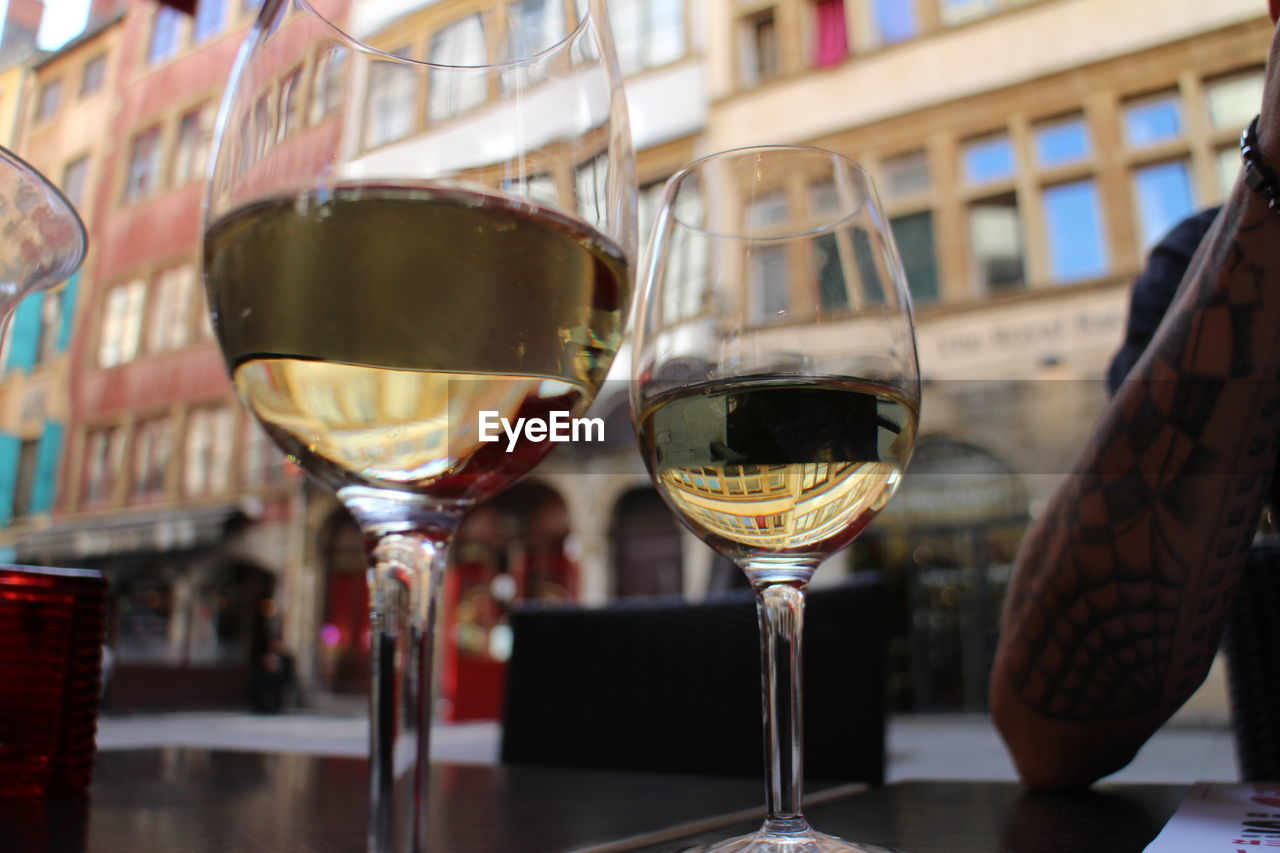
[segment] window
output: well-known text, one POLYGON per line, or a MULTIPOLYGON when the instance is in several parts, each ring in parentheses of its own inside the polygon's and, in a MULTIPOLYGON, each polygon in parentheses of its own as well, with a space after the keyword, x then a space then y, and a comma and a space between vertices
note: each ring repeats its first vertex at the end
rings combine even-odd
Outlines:
POLYGON ((1013 178, 1015 169, 1014 151, 1011 141, 1007 135, 1002 134, 971 141, 966 145, 963 153, 964 173, 968 182, 975 185, 1009 179, 1013 178))
POLYGON ((1045 221, 1047 231, 1051 279, 1056 283, 1068 282, 1104 276, 1108 268, 1098 192, 1094 180, 1090 179, 1047 187, 1043 193, 1045 221))
POLYGON ((779 72, 779 48, 773 8, 744 19, 740 28, 740 78, 743 86, 752 86, 776 77, 779 72))
POLYGON ((561 40, 565 33, 565 21, 562 1, 558 0, 515 0, 507 7, 511 25, 507 61, 517 61, 547 49, 561 40))
POLYGON ((589 223, 599 223, 605 221, 607 215, 604 211, 606 203, 608 164, 602 154, 576 166, 574 176, 574 188, 577 212, 582 219, 589 223))
POLYGON ((298 68, 287 76, 281 84, 280 101, 280 122, 278 132, 278 138, 282 140, 296 131, 300 125, 302 118, 300 112, 302 97, 301 93, 302 69, 298 68))
POLYGON ((1181 105, 1177 92, 1172 92, 1150 97, 1126 104, 1124 120, 1127 142, 1131 147, 1140 148, 1178 139, 1182 133, 1181 105))
POLYGON ((913 38, 918 32, 915 3, 911 0, 871 0, 871 15, 876 41, 881 44, 890 44, 913 38))
POLYGON ((284 457, 261 426, 252 418, 246 418, 244 438, 244 482, 251 486, 264 486, 284 482, 284 457))
POLYGON ((158 188, 158 180, 160 169, 160 128, 156 126, 140 133, 134 137, 130 149, 124 197, 125 202, 139 201, 154 193, 158 188))
POLYGON ((776 190, 758 196, 750 200, 747 213, 747 221, 752 226, 764 226, 785 223, 789 216, 788 205, 785 190, 776 190))
POLYGON ((938 301, 940 295, 934 239, 933 214, 929 211, 892 217, 890 225, 903 265, 912 299, 917 304, 925 304, 938 301))
POLYGON ((947 25, 954 25, 967 22, 992 13, 996 8, 996 0, 940 0, 940 11, 942 22, 947 25))
POLYGON ((173 446, 172 421, 167 417, 157 417, 140 421, 135 429, 133 446, 131 488, 132 496, 139 498, 157 497, 164 495, 167 475, 171 463, 173 446))
MULTIPOLYGON (((487 56, 485 32, 481 16, 477 13, 450 24, 436 33, 430 42, 429 61, 441 64, 478 64, 487 56)), ((441 82, 445 78, 434 74, 429 80, 428 118, 433 121, 444 120, 472 109, 484 102, 488 94, 488 83, 483 75, 453 76, 446 85, 441 82)))
POLYGON ((1184 159, 1149 166, 1135 171, 1133 180, 1139 219, 1139 229, 1144 247, 1152 246, 1177 223, 1194 211, 1195 206, 1190 175, 1189 165, 1184 159))
POLYGON ((60 78, 43 83, 39 90, 35 120, 39 122, 48 121, 56 115, 60 105, 62 89, 62 82, 60 78))
POLYGON ((1034 131, 1034 138, 1037 163, 1040 167, 1049 168, 1082 161, 1090 157, 1090 139, 1087 127, 1082 116, 1072 117, 1038 125, 1034 131))
POLYGON ((1221 195, 1225 198, 1230 192, 1240 172, 1242 163, 1239 146, 1234 144, 1218 150, 1215 162, 1218 184, 1221 195))
POLYGON ((100 367, 109 368, 133 360, 138 354, 145 296, 145 283, 140 279, 127 284, 114 287, 107 293, 99 341, 98 362, 100 367))
POLYGON ((86 437, 84 503, 91 506, 106 503, 110 498, 123 461, 123 436, 121 428, 113 426, 91 430, 86 437))
POLYGON ((184 14, 169 6, 157 6, 147 53, 147 61, 149 65, 155 65, 166 61, 176 55, 179 45, 180 29, 184 14))
POLYGON ((64 167, 60 187, 63 194, 73 207, 79 208, 82 204, 87 180, 89 160, 88 156, 84 155, 70 162, 64 167))
POLYGON ((810 184, 808 191, 808 205, 810 214, 824 222, 830 221, 829 216, 840 211, 841 203, 841 197, 836 188, 834 180, 824 180, 810 184))
POLYGON ((36 350, 36 365, 44 363, 52 359, 58 352, 58 342, 63 320, 63 305, 65 297, 65 288, 59 287, 58 289, 46 292, 41 303, 41 313, 39 333, 36 350))
MULTIPOLYGON (((369 98, 370 102, 366 144, 371 147, 382 145, 407 137, 415 127, 417 112, 417 92, 418 72, 412 67, 388 61, 375 61, 369 71, 369 98)), ((406 47, 394 52, 397 56, 406 56, 410 50, 406 47)))
POLYGON ((158 353, 177 349, 186 345, 190 341, 192 307, 195 279, 193 267, 188 264, 167 270, 158 276, 155 282, 147 328, 147 352, 158 353))
MULTIPOLYGON (((672 279, 684 282, 685 286, 664 289, 662 308, 664 322, 672 324, 698 315, 703 308, 704 293, 703 288, 694 284, 704 281, 706 266, 706 241, 677 239, 669 246, 666 264, 667 275, 672 279)), ((639 193, 637 218, 643 240, 647 238, 652 229, 665 182, 660 180, 642 187, 639 193)), ((693 191, 680 194, 673 214, 683 222, 696 223, 703 221, 702 201, 699 194, 693 191)))
POLYGON ((102 89, 105 81, 106 65, 107 58, 105 54, 99 54, 86 62, 83 69, 79 94, 79 98, 86 98, 96 93, 102 89))
POLYGON ((201 340, 208 340, 213 338, 214 334, 211 317, 207 300, 200 298, 196 298, 197 307, 196 334, 197 338, 201 340))
POLYGON ((222 32, 226 24, 227 10, 227 0, 199 0, 195 15, 194 24, 193 38, 196 43, 202 42, 222 32))
POLYGON ((20 444, 12 507, 12 517, 17 518, 30 514, 33 510, 33 500, 38 470, 40 440, 24 440, 20 444))
POLYGON ((224 492, 230 487, 230 465, 234 435, 234 413, 227 407, 207 407, 194 409, 188 415, 183 468, 183 495, 193 497, 224 492))
POLYGON ((786 246, 762 244, 749 251, 749 275, 752 320, 759 323, 767 323, 785 319, 785 314, 790 305, 788 288, 790 279, 786 246))
POLYGON ((844 0, 816 0, 813 5, 813 18, 815 30, 813 36, 813 66, 818 67, 828 67, 836 65, 845 59, 848 54, 848 44, 844 0))
POLYGON ((169 186, 179 187, 188 182, 197 181, 205 177, 205 166, 209 153, 209 146, 214 134, 214 111, 207 106, 197 106, 178 121, 178 138, 174 141, 173 160, 169 172, 169 186))
POLYGON ((178 128, 171 165, 169 184, 172 188, 182 186, 189 182, 203 178, 207 156, 212 134, 212 110, 203 106, 195 109, 182 116, 178 128))
POLYGON ((1209 82, 1206 86, 1206 99, 1210 122, 1213 128, 1239 132, 1245 128, 1259 109, 1262 100, 1263 78, 1261 71, 1252 71, 1242 75, 1235 75, 1209 82))
POLYGON ((887 158, 882 162, 883 190, 887 199, 896 199, 921 195, 929 191, 931 180, 928 158, 925 151, 921 150, 887 158))
POLYGON ((632 74, 647 68, 656 67, 679 60, 686 53, 685 18, 685 0, 609 0, 608 4, 611 22, 615 33, 620 64, 624 74, 632 74))
MULTIPOLYGON (((750 292, 751 317, 754 321, 765 323, 785 319, 785 314, 790 308, 789 288, 791 279, 787 246, 783 244, 761 244, 751 250, 748 256, 748 277, 750 292)), ((787 222, 789 212, 785 191, 779 190, 759 196, 750 201, 747 211, 747 221, 751 226, 758 227, 787 222)))
POLYGON ((1016 198, 1012 193, 1002 196, 975 202, 970 205, 968 214, 972 269, 971 275, 982 291, 993 293, 1019 288, 1024 282, 1023 242, 1016 198))
POLYGON ((310 124, 316 124, 334 112, 340 106, 343 82, 342 76, 346 58, 346 49, 337 45, 328 48, 316 65, 309 116, 310 124))
POLYGON ((811 260, 816 276, 818 286, 819 306, 825 311, 837 311, 848 308, 849 303, 849 283, 846 278, 843 261, 840 251, 840 241, 836 234, 828 233, 819 236, 813 243, 813 256, 811 260))
MULTIPOLYGON (((819 235, 813 243, 811 262, 818 286, 819 307, 824 311, 839 311, 847 308, 849 304, 850 283, 846 277, 845 268, 845 259, 841 253, 841 241, 835 233, 819 235)), ((841 200, 833 181, 827 180, 811 184, 808 189, 808 211, 815 221, 830 222, 833 215, 839 212, 841 200)))
POLYGON ((922 149, 889 157, 883 160, 881 166, 881 186, 890 215, 891 230, 898 248, 912 298, 918 305, 937 301, 940 294, 935 244, 933 211, 920 207, 931 204, 932 177, 927 152, 922 149))

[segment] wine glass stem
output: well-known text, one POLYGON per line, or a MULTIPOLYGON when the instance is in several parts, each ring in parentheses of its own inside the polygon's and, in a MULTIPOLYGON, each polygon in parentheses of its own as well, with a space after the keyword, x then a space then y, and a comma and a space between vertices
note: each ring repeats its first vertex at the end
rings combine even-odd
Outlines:
POLYGON ((806 584, 802 580, 756 583, 757 607, 761 632, 766 774, 766 830, 778 834, 802 833, 809 828, 802 814, 803 784, 803 723, 801 685, 801 644, 806 584))
POLYGON ((426 848, 426 800, 429 771, 429 736, 432 717, 434 633, 441 580, 447 564, 449 537, 438 538, 414 531, 385 534, 373 541, 369 573, 372 654, 370 800, 369 853, 416 853, 426 848))

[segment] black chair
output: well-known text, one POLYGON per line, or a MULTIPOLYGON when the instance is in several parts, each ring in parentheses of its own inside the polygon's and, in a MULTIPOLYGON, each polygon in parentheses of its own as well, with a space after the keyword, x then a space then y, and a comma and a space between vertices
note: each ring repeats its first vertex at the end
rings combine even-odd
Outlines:
MULTIPOLYGON (((761 777, 764 765, 761 720, 759 639, 753 595, 748 591, 694 604, 672 599, 626 600, 602 608, 526 607, 512 612, 513 654, 508 664, 501 758, 509 763, 761 777)), ((882 582, 878 572, 864 572, 839 585, 811 590, 806 608, 804 647, 805 772, 809 779, 881 783, 884 777, 886 680, 882 626, 882 582)))
POLYGON ((1250 782, 1280 780, 1280 617, 1280 542, 1273 541, 1254 548, 1235 596, 1223 643, 1227 658, 1227 670, 1232 720, 1241 779, 1250 782))

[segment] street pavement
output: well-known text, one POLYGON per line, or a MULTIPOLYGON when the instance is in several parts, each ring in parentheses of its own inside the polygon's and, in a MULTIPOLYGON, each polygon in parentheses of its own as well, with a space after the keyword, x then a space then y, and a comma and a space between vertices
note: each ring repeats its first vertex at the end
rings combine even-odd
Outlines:
MULTIPOLYGON (((106 715, 99 721, 98 746, 104 750, 174 745, 241 750, 291 752, 344 756, 363 756, 367 748, 367 723, 362 715, 336 713, 300 712, 271 716, 226 712, 189 712, 164 714, 106 715)), ((976 714, 906 715, 892 717, 888 727, 888 782, 909 779, 963 779, 1012 780, 1017 776, 987 716, 976 714)), ((1169 725, 1156 734, 1127 768, 1110 778, 1115 781, 1185 783, 1198 780, 1233 781, 1238 775, 1231 733, 1225 726, 1169 725)), ((493 721, 436 726, 432 734, 433 759, 464 763, 497 763, 501 729, 493 721)))

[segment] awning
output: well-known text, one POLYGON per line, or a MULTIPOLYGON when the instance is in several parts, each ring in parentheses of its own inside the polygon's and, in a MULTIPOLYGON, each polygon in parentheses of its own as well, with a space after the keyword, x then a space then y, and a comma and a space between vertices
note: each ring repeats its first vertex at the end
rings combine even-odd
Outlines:
POLYGON ((19 534, 16 544, 18 562, 51 565, 65 565, 81 560, 140 553, 183 551, 221 542, 228 524, 233 518, 250 516, 238 502, 158 511, 119 513, 105 517, 71 520, 19 534))
POLYGON ((965 443, 946 439, 922 439, 904 477, 902 487, 883 512, 875 527, 964 527, 1005 522, 1027 521, 1029 498, 1020 476, 1008 464, 983 450, 965 443))

